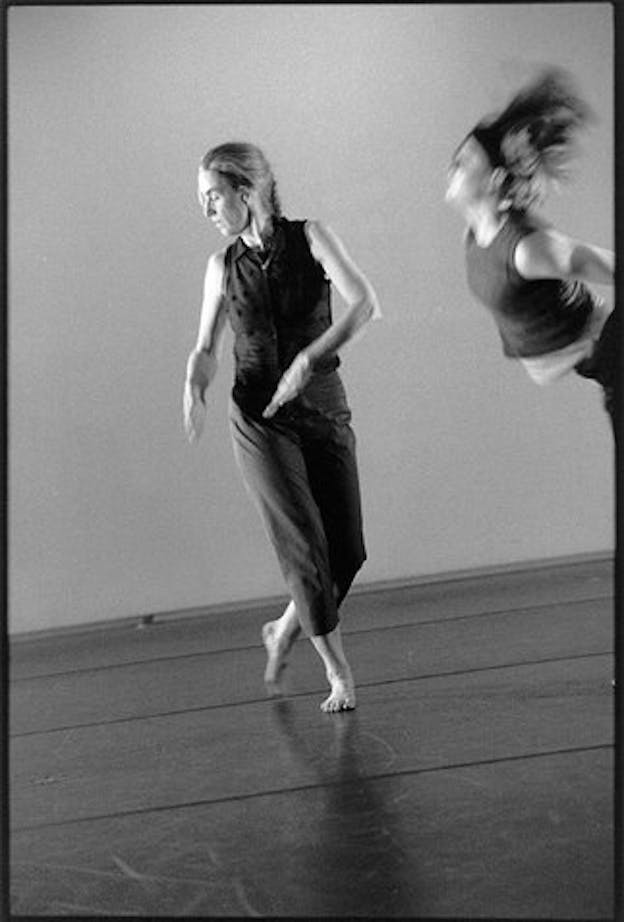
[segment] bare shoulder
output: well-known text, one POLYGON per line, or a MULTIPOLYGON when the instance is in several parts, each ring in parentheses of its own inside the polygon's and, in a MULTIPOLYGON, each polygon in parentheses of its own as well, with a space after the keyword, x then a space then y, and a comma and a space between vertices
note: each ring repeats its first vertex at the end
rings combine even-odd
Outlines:
POLYGON ((225 257, 227 250, 227 246, 217 251, 212 252, 208 257, 206 269, 206 281, 213 284, 219 284, 223 278, 225 273, 225 257))
POLYGON ((323 256, 335 256, 339 254, 344 255, 344 245, 333 229, 324 221, 317 219, 307 219, 304 225, 304 229, 312 254, 321 261, 323 256))
POLYGON ((541 262, 541 257, 544 251, 543 231, 540 229, 533 229, 519 239, 513 251, 513 262, 518 273, 524 278, 529 279, 535 277, 536 262, 541 262))
POLYGON ((315 239, 339 243, 341 239, 339 235, 331 225, 327 221, 318 219, 307 219, 304 226, 307 235, 315 239))
POLYGON ((536 255, 542 253, 549 252, 555 247, 559 246, 570 238, 551 225, 543 225, 535 228, 527 234, 518 242, 517 251, 531 253, 536 255))
POLYGON ((209 254, 204 279, 204 297, 205 301, 209 301, 220 302, 224 293, 225 273, 225 255, 227 251, 227 247, 209 254))
POLYGON ((208 258, 208 267, 214 270, 223 270, 225 263, 225 257, 228 247, 224 247, 219 250, 211 253, 208 258))
POLYGON ((544 225, 533 230, 519 241, 514 252, 514 260, 515 266, 520 275, 526 278, 550 278, 559 277, 563 270, 571 242, 569 237, 550 225, 544 225))

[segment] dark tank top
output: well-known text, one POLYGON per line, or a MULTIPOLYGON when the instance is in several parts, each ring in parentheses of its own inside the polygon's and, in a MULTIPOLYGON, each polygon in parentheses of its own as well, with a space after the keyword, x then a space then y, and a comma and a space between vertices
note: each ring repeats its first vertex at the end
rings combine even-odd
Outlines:
POLYGON ((582 333, 593 310, 595 298, 591 291, 580 282, 552 279, 525 280, 514 267, 514 255, 517 244, 525 236, 543 226, 522 213, 510 212, 508 219, 489 246, 480 248, 470 230, 466 239, 466 257, 467 279, 470 290, 492 313, 502 341, 504 354, 510 357, 534 357, 558 350, 576 341, 582 333))
MULTIPOLYGON (((235 379, 232 395, 236 403, 248 413, 259 415, 269 402, 282 374, 300 350, 323 333, 332 323, 330 296, 330 283, 320 265, 312 256, 304 229, 305 221, 273 217, 272 230, 263 251, 248 247, 240 236, 225 252, 224 295, 234 337, 235 379)), ((315 364, 315 374, 329 373, 339 366, 339 358, 334 355, 315 364)))

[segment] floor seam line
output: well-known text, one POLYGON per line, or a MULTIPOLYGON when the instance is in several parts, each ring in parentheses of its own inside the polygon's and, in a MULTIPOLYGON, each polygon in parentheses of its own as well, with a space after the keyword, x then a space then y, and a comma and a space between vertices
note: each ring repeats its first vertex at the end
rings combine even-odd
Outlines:
MULTIPOLYGON (((531 667, 587 659, 614 656, 613 650, 558 657, 553 657, 542 660, 530 660, 493 666, 485 666, 476 668, 387 679, 371 682, 359 682, 356 689, 375 688, 387 685, 406 684, 462 676, 476 675, 489 672, 531 667)), ((154 720, 188 714, 196 714, 232 708, 247 707, 270 702, 276 699, 269 697, 263 697, 212 705, 208 705, 152 714, 124 717, 102 721, 14 733, 9 732, 9 739, 14 740, 35 736, 123 724, 144 720, 154 720)), ((296 699, 315 696, 323 693, 325 689, 317 688, 306 691, 286 693, 281 696, 281 700, 296 699)))
MULTIPOLYGON (((210 800, 201 800, 119 812, 23 826, 9 827, 11 835, 38 830, 78 824, 88 822, 108 821, 127 817, 207 806, 212 806, 264 797, 269 797, 298 794, 305 791, 311 791, 352 784, 354 779, 350 777, 339 781, 301 785, 291 788, 270 790, 236 795, 210 800)), ((542 751, 513 756, 508 756, 435 766, 419 769, 406 769, 398 771, 358 776, 358 781, 369 782, 427 774, 511 763, 563 755, 569 755, 603 751, 615 749, 613 743, 601 743, 588 746, 542 751)))
MULTIPOLYGON (((426 620, 393 625, 380 625, 370 628, 363 628, 344 631, 344 637, 351 637, 381 632, 423 627, 433 625, 451 624, 456 622, 503 615, 518 615, 543 608, 551 608, 563 605, 581 605, 608 600, 615 602, 611 595, 578 600, 547 603, 537 605, 500 609, 484 612, 477 612, 440 619, 433 618, 426 620)), ((15 684, 22 682, 77 675, 93 672, 130 668, 138 666, 209 656, 214 656, 231 653, 239 653, 251 650, 262 649, 262 642, 242 646, 196 652, 189 652, 171 656, 157 657, 120 663, 115 663, 82 667, 77 669, 51 673, 42 673, 29 676, 20 676, 10 679, 15 684)), ((167 622, 160 622, 145 630, 152 631, 167 622)))

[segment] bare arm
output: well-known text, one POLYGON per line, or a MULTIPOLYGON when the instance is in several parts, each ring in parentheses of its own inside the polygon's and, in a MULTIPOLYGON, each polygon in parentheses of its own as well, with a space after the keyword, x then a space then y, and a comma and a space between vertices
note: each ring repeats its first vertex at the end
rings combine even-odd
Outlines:
POLYGON ((309 221, 305 226, 312 254, 322 266, 327 276, 346 303, 348 309, 324 333, 306 348, 312 362, 336 353, 347 343, 372 319, 381 318, 381 311, 376 294, 368 280, 348 254, 342 242, 330 228, 318 221, 309 221))
POLYGON ((226 317, 225 306, 222 290, 223 286, 224 266, 224 250, 213 254, 209 257, 204 280, 202 302, 196 350, 202 350, 217 355, 221 342, 226 317))
POLYGON ((352 339, 372 319, 381 317, 381 312, 376 294, 369 281, 352 260, 338 236, 327 226, 317 221, 307 221, 306 231, 312 255, 322 266, 327 276, 346 303, 347 308, 340 318, 334 321, 328 329, 298 354, 282 377, 271 401, 263 413, 266 418, 272 416, 282 404, 294 398, 303 388, 309 379, 315 363, 322 359, 335 354, 352 339))
POLYGON ((597 247, 574 239, 551 228, 532 232, 518 243, 515 253, 515 265, 518 272, 526 279, 548 278, 575 279, 589 283, 605 285, 614 284, 615 256, 613 251, 597 247))
POLYGON ((201 435, 206 410, 205 393, 217 372, 226 320, 225 303, 222 292, 224 265, 224 252, 220 251, 209 258, 204 280, 202 304, 196 347, 191 351, 187 363, 183 402, 185 430, 190 441, 196 441, 201 435))

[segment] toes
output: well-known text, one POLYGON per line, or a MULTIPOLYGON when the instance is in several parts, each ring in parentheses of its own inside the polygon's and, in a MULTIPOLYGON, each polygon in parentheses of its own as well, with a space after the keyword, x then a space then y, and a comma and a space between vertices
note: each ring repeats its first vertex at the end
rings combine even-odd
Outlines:
POLYGON ((335 702, 331 695, 320 704, 320 708, 324 713, 329 713, 333 711, 335 707, 335 702))
POLYGON ((349 711, 355 709, 355 700, 348 698, 335 698, 332 694, 331 696, 321 703, 320 707, 323 712, 328 713, 336 713, 342 711, 349 711))
POLYGON ((346 700, 342 702, 337 710, 344 711, 349 711, 355 709, 355 702, 351 700, 346 700))

